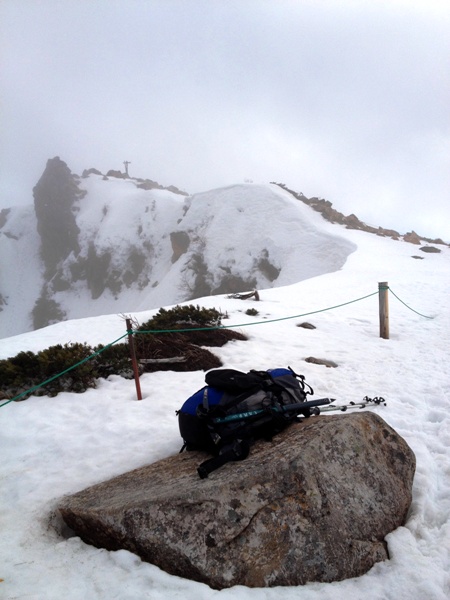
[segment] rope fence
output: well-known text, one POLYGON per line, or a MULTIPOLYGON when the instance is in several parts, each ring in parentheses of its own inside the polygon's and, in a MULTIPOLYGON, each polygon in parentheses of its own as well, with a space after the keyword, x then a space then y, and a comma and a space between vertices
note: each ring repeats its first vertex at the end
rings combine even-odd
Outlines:
POLYGON ((427 319, 433 319, 436 317, 432 316, 428 316, 421 313, 417 311, 411 307, 398 297, 392 289, 393 288, 388 287, 389 290, 398 301, 399 301, 407 308, 418 315, 427 319))
MULTIPOLYGON (((124 338, 128 337, 131 349, 133 334, 152 334, 175 333, 198 331, 212 331, 220 329, 242 328, 254 325, 259 325, 306 317, 310 315, 325 312, 346 306, 369 298, 378 294, 380 299, 380 335, 381 333, 381 321, 388 319, 387 308, 387 291, 390 291, 396 299, 400 301, 405 307, 422 317, 429 319, 434 319, 434 316, 428 316, 421 313, 412 308, 397 296, 392 290, 387 283, 384 282, 379 284, 379 290, 374 292, 347 302, 321 309, 275 319, 230 325, 225 325, 210 327, 205 327, 178 329, 142 330, 135 330, 131 328, 131 321, 127 318, 127 329, 126 333, 104 347, 61 372, 23 392, 1 404, 0 408, 12 402, 20 400, 23 397, 46 385, 97 356, 124 338), (383 306, 383 311, 381 307, 381 297, 384 297, 383 306)), ((140 388, 135 374, 135 378, 138 395, 138 399, 141 399, 140 394, 140 388)), ((388 334, 379 337, 389 337, 388 334)), ((134 350, 130 350, 133 355, 134 350)))
POLYGON ((153 334, 179 332, 210 330, 229 328, 240 328, 254 325, 258 325, 271 323, 303 317, 331 310, 363 300, 377 294, 379 292, 374 292, 360 298, 337 305, 326 308, 295 315, 268 320, 230 325, 223 325, 219 327, 213 327, 191 328, 172 330, 149 330, 141 331, 136 330, 132 333, 139 334, 153 334))

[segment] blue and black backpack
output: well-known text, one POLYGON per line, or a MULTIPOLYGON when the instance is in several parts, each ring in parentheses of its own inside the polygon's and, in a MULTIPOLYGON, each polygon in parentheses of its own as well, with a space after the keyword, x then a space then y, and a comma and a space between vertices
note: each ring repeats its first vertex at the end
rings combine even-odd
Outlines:
POLYGON ((299 420, 299 415, 310 417, 312 407, 329 403, 327 399, 306 402, 306 397, 314 393, 312 388, 306 383, 303 375, 298 375, 289 367, 244 373, 233 369, 217 369, 208 372, 205 377, 206 386, 187 399, 179 411, 177 411, 180 433, 184 441, 182 449, 207 451, 215 456, 200 465, 198 471, 201 478, 206 478, 208 474, 229 461, 242 460, 248 456, 250 444, 257 439, 270 439, 292 423, 299 420))

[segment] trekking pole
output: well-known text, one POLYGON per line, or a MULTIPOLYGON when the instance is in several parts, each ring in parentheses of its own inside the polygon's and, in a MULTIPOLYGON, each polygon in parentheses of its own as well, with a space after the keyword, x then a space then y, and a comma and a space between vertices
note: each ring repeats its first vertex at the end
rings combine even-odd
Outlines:
POLYGON ((297 411, 297 409, 301 410, 305 408, 321 406, 330 404, 332 402, 336 400, 334 399, 326 398, 322 398, 301 403, 291 404, 282 406, 278 410, 275 406, 275 411, 288 412, 293 412, 297 411))
POLYGON ((247 419, 260 414, 274 412, 280 413, 291 412, 302 412, 306 409, 330 404, 334 400, 327 398, 326 398, 282 406, 276 406, 248 411, 234 414, 223 417, 217 417, 212 420, 213 424, 225 423, 247 419))
POLYGON ((323 412, 327 412, 338 411, 345 412, 350 409, 358 408, 361 409, 371 404, 382 405, 386 406, 386 402, 384 398, 380 397, 376 397, 372 399, 366 396, 361 402, 351 402, 345 405, 338 406, 334 405, 327 406, 323 408, 316 408, 312 411, 314 415, 318 415, 323 412))

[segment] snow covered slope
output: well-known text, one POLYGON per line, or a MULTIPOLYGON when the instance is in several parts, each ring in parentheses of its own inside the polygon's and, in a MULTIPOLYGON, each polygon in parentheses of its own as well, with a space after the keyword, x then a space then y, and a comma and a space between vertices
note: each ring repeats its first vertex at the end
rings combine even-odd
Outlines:
POLYGON ((33 329, 31 312, 42 287, 44 267, 39 257, 39 237, 36 227, 36 219, 33 206, 24 208, 4 209, 0 214, 0 337, 26 331, 33 329))

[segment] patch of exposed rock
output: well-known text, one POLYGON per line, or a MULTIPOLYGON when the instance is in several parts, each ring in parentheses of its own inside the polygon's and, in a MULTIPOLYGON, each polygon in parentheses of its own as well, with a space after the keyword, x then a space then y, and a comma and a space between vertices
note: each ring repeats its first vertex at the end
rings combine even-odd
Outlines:
POLYGON ((433 246, 424 246, 420 248, 421 251, 425 253, 440 253, 441 251, 440 249, 433 246))
POLYGON ((260 441, 252 449, 249 457, 241 462, 229 463, 203 480, 198 479, 196 468, 207 456, 199 452, 179 454, 130 472, 61 500, 60 511, 66 524, 87 543, 110 550, 127 549, 172 574, 205 583, 217 589, 240 585, 255 587, 301 585, 311 581, 330 582, 361 575, 378 562, 389 558, 385 536, 405 522, 411 502, 416 457, 404 440, 374 412, 361 412, 345 415, 312 417, 283 431, 270 442, 260 441))
POLYGON ((376 228, 368 225, 359 219, 356 215, 352 214, 347 216, 333 208, 332 202, 316 197, 308 198, 301 193, 298 193, 290 189, 284 184, 277 184, 295 197, 311 207, 318 212, 327 220, 333 223, 337 223, 345 226, 349 229, 356 229, 365 231, 382 236, 390 237, 394 239, 399 239, 400 235, 396 230, 387 229, 380 227, 376 228))
POLYGON ((127 179, 128 177, 128 175, 118 170, 110 169, 106 174, 107 177, 113 177, 121 179, 127 179))
POLYGON ((89 168, 91 169, 85 169, 82 174, 82 178, 87 178, 90 174, 101 175, 103 174, 98 170, 94 168, 89 168))
POLYGON ((170 239, 172 247, 173 252, 171 261, 174 263, 188 250, 191 242, 189 235, 186 231, 178 231, 170 233, 170 239))
POLYGON ((316 326, 308 322, 303 322, 298 324, 297 323, 297 327, 301 327, 301 328, 313 330, 316 329, 316 326))
POLYGON ((346 226, 349 229, 355 229, 364 231, 385 237, 390 237, 397 240, 403 237, 403 241, 419 245, 422 240, 430 243, 446 245, 450 247, 450 244, 446 244, 441 238, 433 239, 427 238, 420 236, 414 231, 407 233, 403 236, 395 230, 380 227, 376 228, 368 225, 359 219, 356 215, 352 214, 347 216, 333 208, 332 202, 316 197, 308 198, 302 193, 295 192, 282 183, 271 182, 292 194, 296 198, 307 204, 322 215, 328 221, 346 226))
POLYGON ((413 232, 409 232, 403 236, 404 241, 417 245, 420 245, 421 241, 421 239, 415 231, 411 231, 413 232))
POLYGON ((318 358, 310 356, 310 357, 305 358, 305 362, 311 363, 313 364, 322 365, 331 368, 337 368, 338 366, 336 362, 326 359, 318 358))

